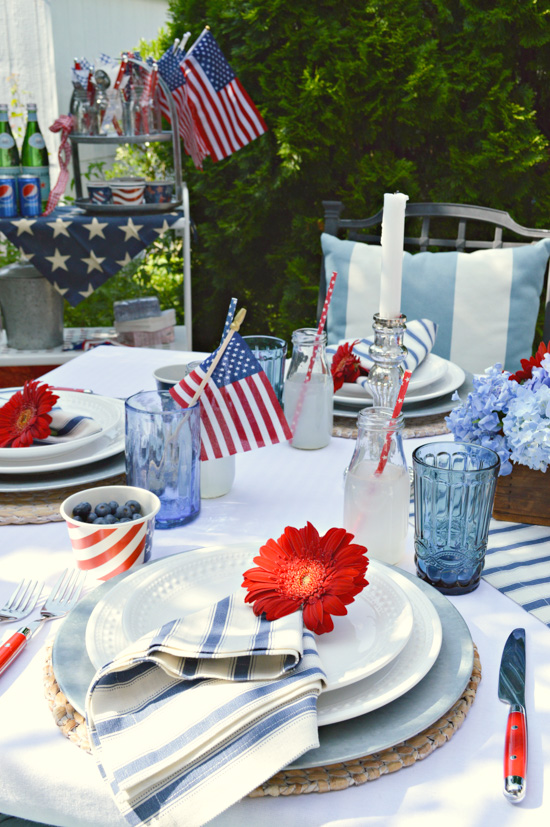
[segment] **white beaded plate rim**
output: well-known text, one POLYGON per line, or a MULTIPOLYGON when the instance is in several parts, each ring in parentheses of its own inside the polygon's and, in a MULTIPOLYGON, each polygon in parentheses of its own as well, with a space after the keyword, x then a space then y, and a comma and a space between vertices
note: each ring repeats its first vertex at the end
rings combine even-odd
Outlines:
MULTIPOLYGON (((121 417, 121 408, 117 401, 110 398, 76 392, 55 390, 58 400, 54 406, 62 408, 63 412, 72 416, 86 416, 92 418, 100 428, 98 432, 80 437, 76 437, 65 443, 58 443, 34 445, 24 448, 0 448, 0 461, 1 471, 6 466, 13 466, 19 470, 34 465, 36 461, 55 461, 59 457, 73 452, 100 439, 103 434, 116 426, 121 417)), ((14 394, 17 389, 1 389, 0 394, 0 406, 4 405, 14 394)))
MULTIPOLYGON (((116 586, 97 604, 88 621, 86 632, 86 646, 91 661, 97 669, 111 659, 131 642, 172 619, 200 609, 238 590, 241 585, 243 572, 253 564, 252 559, 257 552, 257 545, 241 544, 233 546, 219 546, 188 552, 168 558, 156 566, 154 571, 139 570, 116 586)), ((328 690, 339 689, 373 674, 387 666, 406 646, 413 630, 413 609, 404 589, 375 562, 371 560, 367 574, 369 584, 348 608, 347 616, 334 618, 335 626, 333 632, 317 637, 318 650, 327 676, 328 690)))
POLYGON ((79 468, 111 457, 124 451, 125 444, 124 401, 103 397, 117 414, 116 422, 107 430, 102 430, 94 441, 87 444, 75 446, 70 452, 57 457, 46 456, 25 462, 8 463, 4 459, 0 459, 0 475, 26 475, 31 476, 44 473, 56 472, 72 468, 79 468))

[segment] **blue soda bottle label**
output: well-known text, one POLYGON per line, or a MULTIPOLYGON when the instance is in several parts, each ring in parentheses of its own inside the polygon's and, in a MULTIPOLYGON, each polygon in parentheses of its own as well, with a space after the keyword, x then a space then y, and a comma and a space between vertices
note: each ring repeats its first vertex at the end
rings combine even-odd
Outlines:
POLYGON ((39 133, 35 133, 30 136, 28 141, 29 145, 37 149, 43 149, 45 146, 45 142, 42 135, 39 133))
POLYGON ((12 135, 8 133, 0 133, 0 149, 9 149, 13 147, 15 143, 15 141, 12 135))

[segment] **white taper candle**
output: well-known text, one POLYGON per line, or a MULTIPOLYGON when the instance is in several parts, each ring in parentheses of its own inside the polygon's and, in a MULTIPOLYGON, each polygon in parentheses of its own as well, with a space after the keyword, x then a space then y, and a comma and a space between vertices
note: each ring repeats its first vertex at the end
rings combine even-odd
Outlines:
POLYGON ((408 196, 401 193, 385 193, 384 200, 381 239, 381 276, 379 314, 381 318, 388 319, 398 318, 401 313, 401 298, 405 211, 406 203, 408 196))

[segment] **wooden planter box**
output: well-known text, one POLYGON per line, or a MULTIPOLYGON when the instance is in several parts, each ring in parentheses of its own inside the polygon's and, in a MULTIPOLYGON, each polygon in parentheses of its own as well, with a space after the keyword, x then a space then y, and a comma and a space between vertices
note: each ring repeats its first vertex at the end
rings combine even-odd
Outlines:
POLYGON ((493 512, 493 517, 498 520, 541 525, 550 525, 550 469, 545 473, 531 469, 523 465, 514 465, 512 473, 498 478, 496 488, 493 512))

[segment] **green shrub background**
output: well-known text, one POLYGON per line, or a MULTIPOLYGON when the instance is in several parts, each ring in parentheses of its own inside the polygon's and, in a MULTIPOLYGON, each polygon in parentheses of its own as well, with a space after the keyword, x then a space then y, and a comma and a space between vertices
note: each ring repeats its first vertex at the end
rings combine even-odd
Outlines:
MULTIPOLYGON (((198 231, 192 255, 194 347, 207 350, 217 342, 231 295, 248 309, 244 333, 269 332, 289 339, 294 328, 314 323, 320 262, 321 200, 343 199, 348 217, 368 217, 382 206, 383 192, 401 190, 413 201, 454 201, 506 209, 521 225, 550 227, 550 177, 548 167, 550 128, 550 0, 377 0, 337 2, 313 0, 172 0, 167 28, 150 48, 157 56, 186 29, 192 32, 191 44, 207 23, 232 67, 267 122, 270 131, 224 161, 214 164, 208 158, 202 173, 184 155, 184 177, 189 185, 192 215, 198 231)), ((158 272, 170 273, 171 262, 164 261, 158 272)), ((156 267, 153 255, 149 277, 156 267)))

